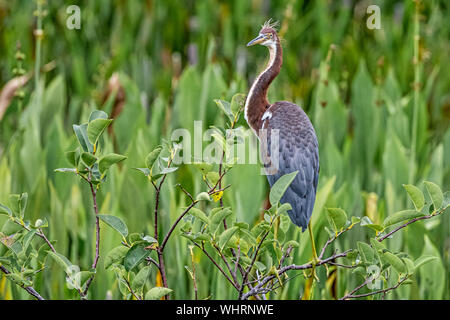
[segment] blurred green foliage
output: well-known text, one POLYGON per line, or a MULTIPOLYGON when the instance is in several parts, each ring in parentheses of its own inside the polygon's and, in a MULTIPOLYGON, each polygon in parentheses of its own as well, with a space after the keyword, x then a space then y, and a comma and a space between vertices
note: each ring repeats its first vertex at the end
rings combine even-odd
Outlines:
MULTIPOLYGON (((318 194, 312 221, 317 243, 323 244, 329 236, 324 230, 326 207, 342 207, 352 216, 367 216, 378 224, 391 214, 411 205, 401 184, 418 184, 425 180, 433 181, 445 191, 450 189, 450 76, 446 68, 450 61, 450 4, 446 1, 421 1, 420 10, 419 65, 414 66, 414 1, 294 1, 290 0, 218 1, 118 1, 77 1, 82 13, 81 30, 69 30, 66 26, 68 1, 48 1, 43 26, 41 67, 53 61, 54 67, 42 71, 39 84, 42 96, 31 81, 25 85, 23 101, 14 98, 0 122, 0 202, 5 203, 11 193, 29 192, 28 213, 32 220, 45 216, 50 221, 49 238, 57 240, 55 247, 74 263, 88 270, 94 253, 94 218, 88 190, 75 176, 54 174, 54 169, 69 166, 63 154, 77 145, 71 125, 87 121, 92 110, 101 108, 110 114, 117 112, 112 131, 105 139, 105 151, 123 154, 129 158, 119 167, 114 167, 99 196, 100 212, 120 216, 134 232, 148 233, 153 227, 154 190, 132 167, 144 167, 145 156, 175 129, 181 127, 192 129, 194 120, 202 120, 205 129, 212 125, 224 125, 225 118, 215 105, 214 99, 230 100, 235 93, 244 92, 263 65, 267 54, 264 48, 246 49, 245 44, 257 34, 262 23, 269 18, 280 20, 284 39, 284 62, 281 73, 269 90, 269 101, 288 100, 300 104, 311 118, 319 139, 321 168, 318 194), (414 96, 414 72, 419 68, 420 86, 414 180, 409 182, 414 96), (382 30, 366 29, 366 8, 371 3, 381 7, 382 30), (108 81, 116 72, 121 88, 108 95, 108 81)), ((406 299, 450 299, 450 217, 443 216, 411 225, 407 231, 388 240, 388 248, 396 252, 406 251, 415 259, 425 253, 440 256, 414 277, 412 285, 402 287, 386 297, 406 299)), ((35 66, 35 1, 21 0, 12 1, 0 0, 0 87, 15 76, 17 41, 25 55, 22 66, 29 73, 35 66)), ((231 170, 225 181, 233 186, 223 194, 225 204, 233 207, 236 219, 252 224, 259 220, 268 195, 266 178, 260 175, 257 165, 240 165, 231 170)), ((201 175, 191 166, 185 165, 168 178, 161 195, 162 230, 167 230, 186 205, 186 198, 174 189, 178 182, 195 194, 201 191, 201 175)), ((184 266, 192 264, 187 239, 176 236, 169 241, 166 260, 169 285, 174 291, 173 298, 193 298, 192 281, 184 266)), ((90 290, 94 299, 121 298, 114 275, 101 268, 105 255, 121 241, 120 236, 102 227, 100 270, 90 290)), ((194 250, 200 298, 233 298, 232 291, 206 258, 194 250)), ((65 286, 64 273, 53 264, 38 275, 35 288, 44 296, 55 298, 76 298, 76 294, 65 286)), ((301 243, 293 261, 307 261, 312 256, 307 233, 302 234, 291 225, 286 236, 301 243)), ((273 298, 297 299, 306 281, 299 277, 282 287, 273 298)), ((0 298, 28 299, 28 294, 0 277, 0 298)), ((360 230, 337 241, 338 247, 344 249, 374 235, 372 230, 360 230)), ((361 280, 337 272, 335 296, 343 296, 346 289, 355 287, 361 280)), ((322 280, 316 289, 316 298, 332 298, 328 285, 322 280)))

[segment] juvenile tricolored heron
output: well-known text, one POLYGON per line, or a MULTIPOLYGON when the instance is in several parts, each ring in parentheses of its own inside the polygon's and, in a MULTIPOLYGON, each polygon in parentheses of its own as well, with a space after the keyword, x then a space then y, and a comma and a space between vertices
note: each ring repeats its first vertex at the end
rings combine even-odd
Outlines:
POLYGON ((266 22, 262 27, 258 36, 247 44, 247 46, 258 44, 268 47, 270 55, 269 61, 266 67, 254 81, 246 99, 245 108, 245 119, 258 137, 262 141, 261 133, 266 129, 266 144, 261 143, 262 153, 266 152, 270 160, 272 130, 278 130, 278 169, 276 173, 269 173, 266 168, 268 181, 271 186, 282 176, 291 172, 298 171, 297 175, 281 199, 281 203, 290 203, 293 209, 287 212, 291 220, 294 224, 302 228, 303 233, 308 226, 311 238, 314 257, 317 262, 317 255, 310 225, 309 223, 314 205, 319 173, 319 161, 318 144, 314 128, 305 112, 296 104, 286 101, 281 101, 270 104, 267 99, 267 92, 271 83, 279 73, 282 65, 282 49, 279 38, 273 24, 266 22))

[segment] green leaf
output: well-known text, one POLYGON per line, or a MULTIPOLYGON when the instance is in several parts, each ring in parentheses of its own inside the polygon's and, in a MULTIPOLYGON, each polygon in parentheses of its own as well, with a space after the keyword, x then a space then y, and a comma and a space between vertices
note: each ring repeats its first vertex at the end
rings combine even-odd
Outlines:
POLYGON ((113 228, 117 231, 125 238, 128 234, 128 229, 125 223, 119 218, 115 216, 111 215, 102 214, 98 214, 97 217, 113 228))
POLYGON ((150 170, 147 168, 131 168, 140 172, 146 176, 148 176, 146 177, 150 176, 150 170))
POLYGON ((127 159, 127 157, 123 155, 112 153, 109 154, 104 156, 100 159, 99 164, 99 170, 102 175, 106 170, 107 170, 114 164, 118 163, 126 159, 127 159))
POLYGON ((361 219, 360 226, 361 224, 361 226, 370 228, 376 231, 377 232, 383 231, 384 229, 382 226, 375 224, 371 221, 369 217, 365 216, 361 219))
POLYGON ((406 190, 415 207, 417 211, 421 211, 425 204, 425 199, 423 194, 421 190, 415 186, 413 185, 408 184, 404 184, 403 186, 406 190))
POLYGON ((286 213, 288 212, 286 211, 292 210, 292 208, 291 204, 287 203, 282 204, 280 207, 278 207, 276 211, 277 215, 282 215, 286 213))
POLYGON ((93 120, 88 123, 87 128, 87 134, 89 142, 93 145, 95 145, 102 134, 106 128, 110 125, 113 120, 111 119, 105 119, 99 118, 93 120))
POLYGON ((46 257, 48 256, 48 247, 47 243, 43 243, 38 250, 37 255, 37 261, 40 267, 43 267, 45 264, 46 257))
POLYGON ((280 228, 284 233, 288 233, 287 232, 291 224, 290 218, 289 217, 285 215, 281 215, 280 218, 280 228))
POLYGON ((144 259, 150 255, 150 251, 145 249, 144 246, 137 244, 132 247, 127 253, 124 259, 124 265, 126 270, 129 271, 133 270, 133 269, 141 263, 144 259))
POLYGON ((264 272, 267 268, 264 264, 258 261, 255 261, 254 266, 255 264, 255 266, 260 272, 264 272))
POLYGON ((19 201, 20 217, 23 219, 27 205, 28 198, 28 194, 26 193, 22 193, 20 196, 19 201))
POLYGON ((55 172, 68 173, 75 173, 77 172, 75 168, 59 168, 54 170, 55 172))
POLYGON ((206 192, 201 192, 201 193, 197 195, 196 200, 199 201, 211 201, 211 199, 208 193, 206 192))
POLYGON ((48 227, 48 222, 46 218, 42 219, 38 219, 35 221, 34 228, 44 228, 48 227))
POLYGON ((8 279, 16 283, 21 286, 27 287, 32 285, 32 282, 24 278, 21 274, 17 273, 10 273, 5 275, 7 279, 8 279))
POLYGON ((224 100, 216 99, 214 101, 221 111, 228 117, 231 122, 234 121, 234 116, 231 110, 231 106, 229 102, 224 100))
POLYGON ((206 214, 201 210, 194 207, 189 210, 189 214, 197 218, 206 224, 210 223, 209 222, 209 220, 206 214))
POLYGON ((234 95, 233 96, 231 102, 230 109, 233 115, 237 116, 235 115, 239 112, 238 111, 242 109, 245 103, 246 95, 241 93, 239 93, 234 95))
POLYGON ((81 155, 81 158, 84 164, 88 167, 92 167, 95 163, 97 161, 97 157, 95 156, 91 153, 87 152, 83 152, 81 155))
POLYGON ((180 168, 178 167, 176 167, 172 166, 172 167, 163 168, 160 173, 161 174, 168 174, 176 171, 180 168))
POLYGON ((421 288, 421 296, 425 299, 431 299, 436 300, 443 299, 446 294, 446 285, 448 281, 448 277, 446 271, 443 261, 441 257, 441 250, 437 248, 431 241, 427 235, 424 235, 424 241, 423 250, 420 256, 433 256, 437 258, 432 260, 425 264, 423 263, 419 271, 420 272, 421 288))
POLYGON ((12 213, 16 216, 22 219, 23 219, 25 211, 27 205, 28 195, 27 193, 26 193, 19 194, 13 194, 9 195, 9 202, 12 213))
POLYGON ((89 271, 81 271, 79 274, 79 283, 80 289, 81 289, 88 279, 95 274, 95 272, 89 271))
POLYGON ((129 248, 125 246, 119 246, 114 248, 109 252, 105 258, 104 263, 104 268, 107 269, 114 264, 122 264, 125 256, 129 250, 129 248))
POLYGON ((400 273, 405 273, 406 271, 405 265, 403 261, 397 256, 389 252, 384 252, 383 256, 384 258, 394 269, 400 273))
POLYGON ((345 225, 347 221, 347 215, 343 209, 337 208, 327 208, 328 215, 330 219, 332 226, 336 232, 339 232, 345 225))
POLYGON ((11 210, 12 209, 10 209, 7 207, 1 204, 0 205, 0 214, 6 214, 10 216, 14 215, 13 214, 11 210))
POLYGON ((443 204, 443 208, 448 208, 446 207, 450 206, 450 191, 446 191, 443 196, 444 196, 443 204))
POLYGON ((235 227, 236 226, 229 228, 222 233, 219 238, 219 246, 221 250, 225 250, 224 249, 228 243, 231 238, 239 228, 235 227))
POLYGON ((213 166, 212 164, 206 163, 194 163, 193 165, 204 175, 205 175, 212 170, 213 166))
POLYGON ((425 186, 432 201, 434 206, 434 210, 439 210, 442 206, 443 201, 444 199, 443 194, 440 188, 440 187, 433 183, 428 181, 424 181, 425 186))
POLYGON ((271 205, 274 206, 279 202, 289 186, 295 178, 298 173, 298 171, 296 171, 291 173, 284 175, 277 180, 272 187, 270 191, 269 198, 271 205))
POLYGON ((75 167, 78 167, 80 156, 80 150, 78 147, 76 150, 72 151, 65 152, 65 156, 69 163, 75 167))
POLYGON ((373 249, 374 249, 378 252, 384 253, 383 252, 383 250, 386 249, 385 245, 377 240, 373 238, 371 238, 370 241, 373 249))
POLYGON ((145 294, 145 300, 158 300, 172 292, 173 290, 163 287, 155 287, 151 289, 145 294))
POLYGON ((209 230, 214 233, 225 218, 231 215, 232 211, 228 208, 216 208, 211 211, 210 215, 210 219, 209 230))
POLYGON ((286 242, 283 246, 283 250, 285 250, 289 247, 297 248, 299 247, 299 243, 297 241, 293 240, 290 240, 286 242))
POLYGON ((32 229, 32 230, 27 232, 23 239, 23 250, 25 253, 27 249, 37 231, 36 229, 32 229))
MULTIPOLYGON (((251 232, 247 229, 241 228, 235 224, 239 229, 238 234, 239 232, 239 236, 244 239, 251 245, 256 245, 256 239, 253 234, 252 232, 251 232)), ((241 240, 242 243, 242 239, 241 240)))
POLYGON ((9 197, 9 203, 13 213, 15 216, 19 216, 20 214, 20 205, 19 207, 20 195, 18 194, 10 194, 9 197))
POLYGON ((385 227, 387 227, 403 221, 410 220, 419 217, 424 216, 424 214, 416 211, 414 210, 404 210, 395 213, 389 216, 384 220, 383 225, 385 227))
POLYGON ((146 167, 150 170, 151 170, 155 162, 159 156, 163 148, 161 147, 163 146, 157 146, 155 149, 148 154, 145 160, 146 167))
POLYGON ((88 122, 90 122, 96 119, 108 119, 108 114, 106 112, 99 110, 94 110, 91 114, 88 122))
POLYGON ((52 257, 59 266, 67 273, 69 268, 69 267, 73 265, 66 257, 59 253, 48 250, 48 255, 52 257))
POLYGON ((430 262, 438 259, 438 257, 429 255, 424 255, 415 260, 414 264, 416 269, 417 269, 426 264, 430 262))
POLYGON ((140 270, 134 278, 131 284, 131 288, 136 292, 141 293, 147 280, 148 280, 151 269, 151 267, 149 266, 145 266, 140 270))
POLYGON ((247 229, 248 231, 249 227, 249 224, 244 222, 235 222, 234 226, 238 227, 240 229, 247 229))
POLYGON ((361 258, 362 258, 364 262, 371 263, 374 261, 374 251, 371 246, 367 244, 362 242, 358 242, 357 244, 359 253, 361 254, 361 258))
POLYGON ((361 220, 361 218, 356 216, 352 216, 351 218, 351 222, 352 224, 356 224, 360 222, 361 220))
POLYGON ((93 152, 93 145, 89 142, 87 131, 88 125, 86 122, 85 124, 77 125, 73 124, 73 129, 80 145, 81 146, 83 151, 88 152, 93 152))
POLYGON ((13 234, 21 231, 22 229, 22 227, 14 222, 10 219, 8 219, 4 224, 1 230, 1 232, 7 236, 13 235, 13 234))
POLYGON ((218 181, 220 177, 219 173, 215 172, 209 172, 206 174, 206 178, 213 184, 211 185, 216 185, 216 184, 218 181))
POLYGON ((412 275, 414 273, 415 269, 414 262, 408 258, 404 258, 402 259, 406 267, 406 272, 408 275, 412 275))

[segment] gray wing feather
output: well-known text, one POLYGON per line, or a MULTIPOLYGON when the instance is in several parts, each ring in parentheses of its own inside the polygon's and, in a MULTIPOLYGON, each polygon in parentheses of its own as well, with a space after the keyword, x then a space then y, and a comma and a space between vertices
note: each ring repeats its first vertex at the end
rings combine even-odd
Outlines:
POLYGON ((279 157, 278 170, 275 174, 267 175, 268 180, 271 187, 281 176, 298 170, 298 174, 287 190, 281 200, 282 203, 290 203, 293 209, 288 213, 293 223, 305 230, 309 222, 313 210, 316 194, 319 171, 319 163, 318 144, 314 129, 306 114, 297 105, 285 103, 272 114, 267 127, 268 131, 267 145, 269 157, 271 157, 271 152, 272 144, 274 143, 270 129, 279 129, 279 157))

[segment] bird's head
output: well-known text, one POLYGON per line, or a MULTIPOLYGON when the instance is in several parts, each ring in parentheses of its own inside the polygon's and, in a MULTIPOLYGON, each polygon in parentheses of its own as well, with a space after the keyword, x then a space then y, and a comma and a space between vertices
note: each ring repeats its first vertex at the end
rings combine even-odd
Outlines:
POLYGON ((278 39, 278 36, 275 28, 278 24, 277 22, 273 23, 270 20, 265 23, 264 24, 261 29, 258 36, 247 44, 247 46, 251 46, 257 44, 258 44, 269 47, 275 45, 278 39))

